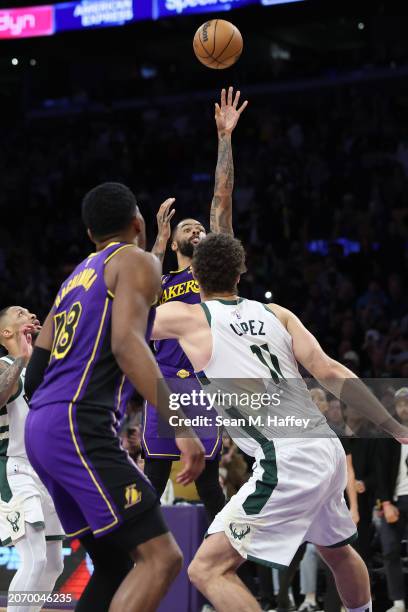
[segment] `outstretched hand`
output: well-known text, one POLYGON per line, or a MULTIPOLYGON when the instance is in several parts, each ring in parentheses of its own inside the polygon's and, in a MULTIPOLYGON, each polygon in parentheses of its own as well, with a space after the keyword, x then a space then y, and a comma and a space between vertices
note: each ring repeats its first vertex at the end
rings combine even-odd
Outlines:
POLYGON ((38 326, 28 324, 22 326, 16 334, 16 338, 20 353, 20 356, 24 359, 27 364, 31 356, 33 348, 32 343, 32 335, 38 330, 38 326))
POLYGON ((168 198, 162 203, 156 216, 158 228, 158 235, 163 239, 167 241, 169 240, 171 233, 171 227, 170 222, 176 212, 175 209, 171 210, 171 207, 175 201, 175 198, 168 198))
POLYGON ((220 134, 224 133, 231 134, 235 127, 242 113, 248 105, 248 101, 246 101, 238 108, 240 96, 240 90, 236 91, 235 98, 233 87, 229 87, 227 96, 225 88, 221 90, 221 106, 217 102, 215 105, 215 117, 218 133, 220 134))

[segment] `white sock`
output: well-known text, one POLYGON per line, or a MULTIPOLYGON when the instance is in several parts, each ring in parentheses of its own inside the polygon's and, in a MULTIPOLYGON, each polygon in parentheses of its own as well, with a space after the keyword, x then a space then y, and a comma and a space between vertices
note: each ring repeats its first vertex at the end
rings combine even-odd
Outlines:
POLYGON ((403 600, 394 600, 393 603, 394 607, 401 608, 399 609, 405 610, 405 601, 403 600))
POLYGON ((356 608, 346 608, 347 612, 372 612, 372 601, 370 598, 370 601, 366 604, 360 607, 356 608))

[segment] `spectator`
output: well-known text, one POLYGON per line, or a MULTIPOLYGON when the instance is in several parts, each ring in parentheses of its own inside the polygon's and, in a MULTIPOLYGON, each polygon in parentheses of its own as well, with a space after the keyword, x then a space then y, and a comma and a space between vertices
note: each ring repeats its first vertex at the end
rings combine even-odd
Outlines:
POLYGON ((328 423, 333 430, 339 437, 344 436, 345 432, 345 425, 343 413, 343 409, 341 401, 336 398, 333 398, 328 400, 328 407, 327 411, 325 415, 327 419, 328 423))
POLYGON ((359 520, 357 526, 358 538, 355 544, 356 549, 370 568, 371 564, 371 542, 373 535, 373 525, 372 521, 373 511, 376 499, 376 475, 375 464, 377 449, 376 431, 356 410, 345 406, 344 411, 346 426, 346 434, 351 437, 348 439, 350 446, 352 462, 355 474, 355 487, 358 494, 358 508, 359 520))
MULTIPOLYGON (((393 603, 388 612, 405 612, 405 586, 401 555, 401 542, 404 533, 408 526, 408 475, 407 471, 408 457, 408 445, 401 446, 395 439, 382 439, 378 441, 377 463, 377 487, 378 495, 382 505, 383 517, 381 521, 380 534, 387 582, 388 594, 393 603)), ((394 395, 396 415, 404 425, 408 425, 408 387, 402 387, 394 395)))
POLYGON ((223 484, 227 499, 231 498, 249 478, 249 473, 247 464, 245 461, 241 452, 232 440, 227 434, 223 434, 223 451, 220 463, 220 468, 223 470, 222 475, 223 484))

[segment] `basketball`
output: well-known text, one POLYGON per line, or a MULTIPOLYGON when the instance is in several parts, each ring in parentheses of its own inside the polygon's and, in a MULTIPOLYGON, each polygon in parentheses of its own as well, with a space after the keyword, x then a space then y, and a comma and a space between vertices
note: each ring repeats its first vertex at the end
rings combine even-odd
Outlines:
POLYGON ((217 69, 224 69, 234 65, 242 53, 243 45, 243 40, 240 31, 231 23, 225 20, 219 19, 215 19, 206 22, 198 28, 195 34, 193 42, 193 46, 196 57, 201 63, 210 68, 217 69))

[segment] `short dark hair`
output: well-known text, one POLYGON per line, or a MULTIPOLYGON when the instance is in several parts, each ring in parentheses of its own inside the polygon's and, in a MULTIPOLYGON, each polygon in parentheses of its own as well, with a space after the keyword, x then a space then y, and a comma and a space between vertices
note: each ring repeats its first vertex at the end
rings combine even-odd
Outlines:
POLYGON ((193 256, 192 265, 195 277, 206 294, 214 294, 218 292, 224 293, 228 292, 232 293, 236 291, 236 286, 239 275, 245 271, 245 251, 241 241, 227 234, 210 234, 198 243, 195 248, 193 256))
POLYGON ((120 183, 111 182, 107 182, 97 186, 86 194, 82 202, 82 218, 84 223, 95 238, 100 239, 126 229, 137 212, 137 204, 135 196, 129 188, 120 183))
MULTIPOLYGON (((5 318, 11 306, 9 306, 0 310, 0 326, 2 323, 3 318, 5 318)), ((0 341, 0 357, 7 355, 8 352, 0 341)))
POLYGON ((0 310, 0 321, 6 316, 8 312, 11 307, 11 305, 0 310))

